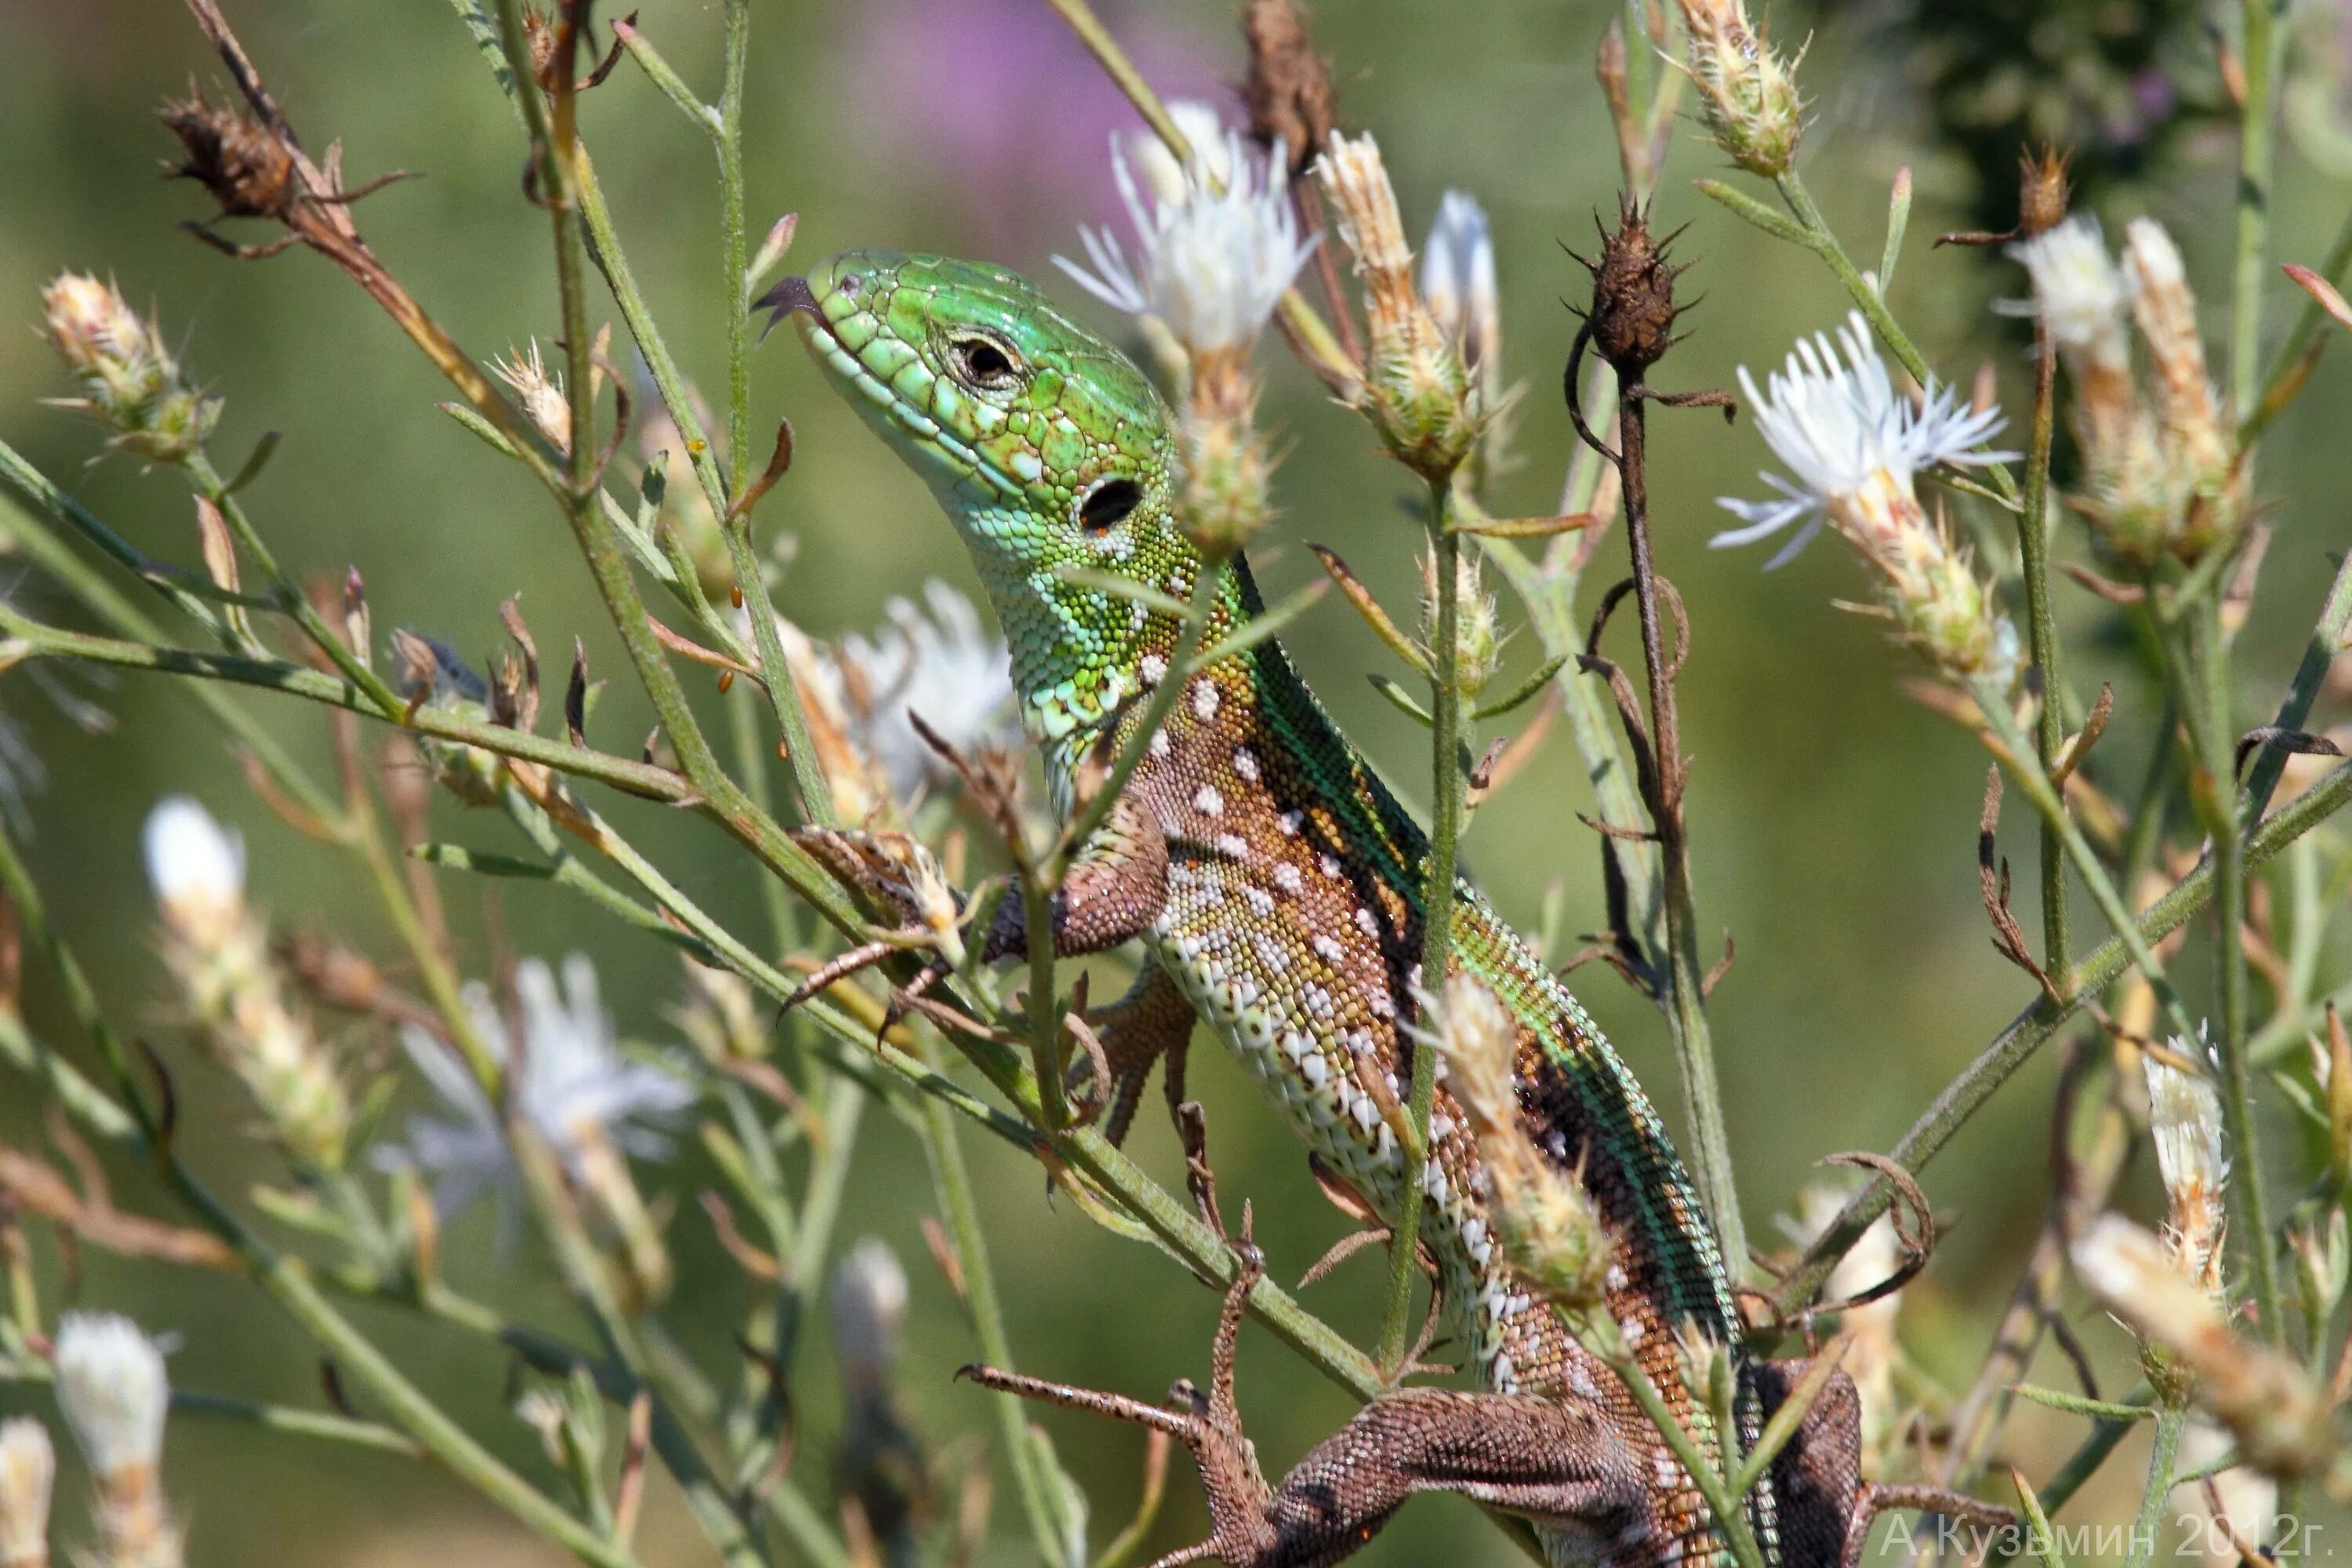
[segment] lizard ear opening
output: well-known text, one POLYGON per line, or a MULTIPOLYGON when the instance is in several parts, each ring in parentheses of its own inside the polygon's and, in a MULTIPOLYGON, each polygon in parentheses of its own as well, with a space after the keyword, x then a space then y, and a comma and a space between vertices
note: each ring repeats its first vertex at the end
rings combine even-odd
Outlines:
POLYGON ((1122 477, 1111 477, 1099 481, 1079 500, 1076 516, 1080 528, 1090 536, 1103 534, 1129 516, 1143 500, 1143 488, 1134 479, 1122 477))

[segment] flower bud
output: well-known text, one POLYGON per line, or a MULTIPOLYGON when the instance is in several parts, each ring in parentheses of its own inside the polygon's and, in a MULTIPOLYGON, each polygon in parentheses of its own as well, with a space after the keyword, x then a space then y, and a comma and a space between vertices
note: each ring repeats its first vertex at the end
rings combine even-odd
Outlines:
POLYGON ((888 1246, 876 1237, 860 1239, 835 1266, 830 1292, 836 1354, 845 1379, 857 1387, 882 1384, 897 1356, 908 1301, 908 1281, 904 1269, 888 1246))
POLYGON ((164 955, 211 1052, 239 1078, 289 1155, 326 1171, 340 1168, 346 1152, 352 1114, 341 1082, 307 1021, 290 1009, 268 952, 267 929, 243 900, 243 848, 195 801, 174 796, 161 803, 149 816, 142 837, 149 874, 163 918, 164 955))
POLYGON ((47 1568, 47 1531, 56 1464, 54 1449, 46 1426, 32 1417, 16 1417, 0 1423, 0 1568, 47 1568))
POLYGON ((1180 432, 1184 458, 1177 521, 1180 531, 1209 562, 1222 561, 1244 548, 1268 521, 1271 461, 1245 396, 1244 408, 1229 413, 1195 406, 1182 416, 1180 432))
MULTIPOLYGON (((1454 668, 1457 689, 1466 699, 1475 699, 1499 669, 1505 640, 1496 597, 1484 590, 1477 553, 1463 550, 1455 558, 1455 627, 1454 668)), ((1433 663, 1442 670, 1445 664, 1436 645, 1439 616, 1435 551, 1425 549, 1421 557, 1423 642, 1433 663)))
POLYGON ((1766 178, 1776 178, 1791 169, 1801 135, 1804 107, 1790 73, 1748 20, 1742 0, 1680 0, 1688 38, 1685 71, 1700 93, 1704 115, 1718 146, 1739 168, 1766 178))
POLYGON ((1489 1176, 1489 1219, 1515 1272, 1547 1300, 1564 1310, 1581 1311, 1603 1302, 1612 1251, 1610 1235, 1583 1187, 1535 1146, 1519 1114, 1512 1074, 1519 1037, 1514 1017, 1491 990, 1471 976, 1451 977, 1437 1009, 1438 1046, 1445 1064, 1447 1087, 1460 1106, 1489 1176))
POLYGON ((128 1319, 114 1315, 68 1313, 56 1336, 54 1358, 58 1404, 94 1478, 99 1494, 100 1560, 107 1568, 178 1568, 182 1559, 179 1533, 168 1514, 160 1479, 160 1458, 169 1399, 168 1379, 160 1348, 128 1319))
POLYGON ((62 273, 43 291, 47 336, 80 383, 84 396, 56 403, 89 414, 115 431, 114 444, 159 462, 180 463, 196 452, 217 421, 219 404, 188 385, 154 322, 142 320, 113 287, 87 275, 62 273))
POLYGON ((1398 458, 1433 484, 1447 480, 1472 449, 1482 424, 1479 398, 1462 355, 1437 322, 1415 285, 1397 201, 1377 144, 1369 132, 1354 140, 1335 132, 1316 171, 1363 283, 1370 345, 1360 405, 1398 458))

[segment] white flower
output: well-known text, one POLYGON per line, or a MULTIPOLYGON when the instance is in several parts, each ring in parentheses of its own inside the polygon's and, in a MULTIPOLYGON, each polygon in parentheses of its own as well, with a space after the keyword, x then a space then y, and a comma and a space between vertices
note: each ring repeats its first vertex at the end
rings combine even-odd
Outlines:
MULTIPOLYGON (((1201 100, 1184 99, 1169 101, 1167 110, 1191 149, 1194 160, 1203 167, 1211 182, 1222 185, 1231 179, 1234 166, 1227 130, 1216 109, 1201 100)), ((1154 198, 1163 203, 1181 204, 1190 193, 1191 182, 1179 160, 1157 132, 1146 127, 1126 132, 1126 149, 1143 184, 1154 198)))
MULTIPOLYGON (((545 962, 530 958, 518 965, 515 980, 523 1031, 519 1051, 487 986, 469 983, 464 996, 472 1025, 500 1066, 514 1068, 508 1088, 516 1114, 579 1175, 583 1155, 608 1145, 637 1158, 660 1159, 669 1149, 661 1124, 694 1100, 694 1088, 673 1073, 624 1058, 601 1002, 593 963, 576 952, 563 960, 562 991, 545 962)), ((377 1151, 379 1167, 414 1166, 433 1177, 436 1207, 446 1215, 464 1210, 485 1192, 497 1191, 509 1223, 519 1176, 499 1110, 458 1058, 421 1027, 403 1026, 404 1048, 456 1120, 412 1118, 405 1144, 377 1151)))
POLYGON ((1007 646, 987 630, 968 597, 935 578, 922 589, 927 612, 902 596, 886 603, 887 623, 870 637, 851 633, 819 668, 834 699, 856 719, 854 738, 883 769, 898 799, 909 800, 924 786, 948 778, 947 765, 915 730, 908 715, 918 714, 933 731, 965 753, 1013 737, 1014 694, 1007 646))
POLYGON ((2008 247, 2007 254, 2026 268, 2032 289, 2032 300, 2000 302, 1996 308, 2008 314, 2040 316, 2055 342, 2067 351, 2092 351, 2104 359, 2118 362, 2127 355, 2123 325, 2133 297, 2130 282, 2109 255, 2096 217, 2077 214, 2037 237, 2008 247))
POLYGON ((1804 527, 1766 566, 1770 571, 1792 558, 1832 514, 1894 497, 1913 502, 1913 476, 1932 465, 1979 466, 2015 456, 1975 450, 2006 423, 1997 408, 1971 409, 1955 389, 1931 382, 1917 404, 1899 395, 1858 310, 1832 344, 1825 333, 1799 342, 1781 371, 1768 377, 1769 394, 1759 393, 1747 367, 1738 377, 1757 426, 1792 478, 1767 471, 1760 476, 1780 497, 1759 502, 1723 497, 1719 502, 1748 525, 1716 534, 1709 542, 1717 549, 1750 543, 1802 521, 1804 527))
POLYGON ((1497 278, 1489 222, 1475 198, 1462 190, 1448 190, 1442 197, 1423 253, 1420 283, 1424 300, 1440 327, 1460 345, 1465 363, 1481 369, 1495 360, 1500 335, 1497 278))
POLYGON ((855 1245, 835 1266, 830 1291, 836 1356, 852 1382, 877 1381, 887 1373, 907 1311, 909 1286, 904 1268, 889 1247, 877 1237, 866 1237, 855 1245))
POLYGON ((116 1314, 73 1313, 65 1315, 55 1340, 54 1361, 59 1405, 91 1469, 103 1481, 131 1472, 152 1472, 160 1459, 170 1388, 161 1349, 130 1320, 116 1314))
POLYGON ((1197 354, 1244 350, 1263 328, 1316 243, 1301 237, 1287 188, 1285 154, 1279 147, 1262 156, 1246 148, 1239 133, 1206 122, 1197 110, 1180 121, 1194 151, 1180 182, 1169 179, 1168 160, 1143 159, 1149 195, 1139 187, 1118 137, 1112 138, 1113 174, 1136 232, 1139 259, 1133 264, 1111 229, 1079 229, 1092 271, 1060 255, 1053 259, 1078 284, 1116 310, 1159 318, 1188 352, 1197 354))
POLYGON ((168 920, 183 931, 203 929, 242 903, 245 868, 242 839, 221 826, 201 804, 187 796, 170 796, 152 810, 142 831, 142 846, 150 884, 168 920))

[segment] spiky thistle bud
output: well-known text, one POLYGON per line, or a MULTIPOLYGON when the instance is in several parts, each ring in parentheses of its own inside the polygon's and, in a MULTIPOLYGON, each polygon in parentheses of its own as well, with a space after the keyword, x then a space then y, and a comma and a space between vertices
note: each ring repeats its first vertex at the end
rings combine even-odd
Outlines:
POLYGON ((164 957, 211 1051, 241 1079, 287 1153, 324 1171, 341 1168, 350 1137, 352 1112, 342 1084, 308 1022, 290 1007, 268 952, 267 925, 245 904, 243 847, 191 798, 174 796, 160 803, 148 818, 143 836, 147 868, 163 919, 164 957))
POLYGON ((1612 1247, 1607 1229, 1584 1188, 1534 1145, 1518 1110, 1513 1076, 1519 1036, 1515 1019, 1493 992, 1472 976, 1451 977, 1438 1004, 1438 1046, 1446 1067, 1446 1086, 1461 1108, 1489 1176, 1489 1219, 1512 1267, 1529 1286, 1562 1310, 1583 1311, 1603 1301, 1612 1247))
MULTIPOLYGON (((1465 550, 1455 556, 1456 610, 1454 666, 1457 689, 1465 698, 1475 699, 1499 669, 1506 636, 1495 596, 1485 590, 1477 553, 1465 550)), ((1425 549, 1420 558, 1423 643, 1435 667, 1444 668, 1444 661, 1436 645, 1439 616, 1436 555, 1433 549, 1425 549)))
POLYGON ((169 1516, 160 1476, 160 1459, 169 1399, 169 1385, 161 1349, 129 1319, 109 1314, 68 1313, 56 1336, 54 1357, 58 1404, 94 1478, 99 1494, 100 1558, 105 1568, 179 1568, 182 1559, 180 1533, 169 1516))
POLYGON ((2110 1212, 2100 1215, 2076 1236, 2070 1252, 2077 1273, 2097 1301, 2133 1331, 2154 1354, 2144 1357, 2160 1393, 2192 1398, 2235 1433, 2247 1463, 2283 1480, 2313 1473, 2326 1465, 2334 1447, 2328 1410, 2297 1364, 2273 1349, 2234 1333, 2210 1293, 2180 1273, 2172 1247, 2124 1217, 2110 1212))
POLYGON ((1335 132, 1315 170, 1362 281, 1370 346, 1360 405, 1396 457, 1433 484, 1448 480, 1475 444, 1484 414, 1471 373, 1416 287, 1398 203, 1378 146, 1370 132, 1352 140, 1335 132))
POLYGON ((1679 0, 1687 35, 1687 53, 1683 68, 1701 95, 1703 114, 1717 145, 1739 168, 1766 178, 1776 178, 1792 169, 1802 131, 1804 106, 1791 74, 1803 57, 1784 65, 1747 16, 1742 0, 1679 0))
POLYGON ((54 405, 85 412, 115 432, 111 444, 159 462, 182 463, 197 451, 218 420, 219 404, 189 384, 153 321, 141 319, 113 286, 89 276, 68 272, 58 275, 44 290, 45 325, 48 340, 81 384, 82 397, 54 400, 54 405))
POLYGON ((2037 152, 2029 148, 2020 152, 2020 212, 2017 234, 2021 240, 2030 240, 2052 229, 2066 218, 2070 194, 2068 173, 2069 154, 2053 146, 2037 152))
POLYGON ((47 1531, 56 1466, 54 1448, 46 1426, 32 1417, 16 1417, 0 1423, 0 1568, 48 1568, 47 1531))

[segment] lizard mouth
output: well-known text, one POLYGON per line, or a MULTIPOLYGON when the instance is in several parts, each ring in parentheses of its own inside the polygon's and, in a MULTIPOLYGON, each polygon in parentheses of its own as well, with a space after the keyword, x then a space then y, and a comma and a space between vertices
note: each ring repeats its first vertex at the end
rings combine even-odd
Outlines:
POLYGON ((1003 500, 1016 498, 1022 491, 1014 479, 961 433, 946 427, 870 368, 827 316, 807 278, 786 277, 754 301, 754 310, 768 309, 772 312, 762 337, 788 316, 794 316, 805 344, 837 377, 912 437, 927 444, 961 474, 975 479, 1003 500))

